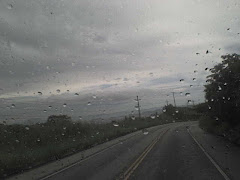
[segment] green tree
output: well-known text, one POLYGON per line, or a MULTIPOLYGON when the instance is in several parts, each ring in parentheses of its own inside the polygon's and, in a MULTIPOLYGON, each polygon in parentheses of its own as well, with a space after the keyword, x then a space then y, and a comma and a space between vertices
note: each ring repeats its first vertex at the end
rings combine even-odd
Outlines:
POLYGON ((205 98, 207 99, 209 108, 210 115, 220 122, 226 122, 230 124, 228 125, 234 126, 240 123, 239 119, 240 115, 240 106, 239 108, 240 102, 240 55, 236 54, 229 54, 221 56, 222 60, 223 59, 221 63, 217 64, 214 68, 210 69, 212 74, 207 77, 207 85, 205 85, 205 98))

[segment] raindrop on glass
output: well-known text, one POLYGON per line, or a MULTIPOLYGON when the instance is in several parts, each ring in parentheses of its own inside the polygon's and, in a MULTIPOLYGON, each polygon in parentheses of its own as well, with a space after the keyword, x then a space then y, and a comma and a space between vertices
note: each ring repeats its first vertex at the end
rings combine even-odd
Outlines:
POLYGON ((88 102, 87 105, 90 106, 91 104, 91 102, 88 102))
POLYGON ((112 121, 112 123, 114 127, 118 127, 119 125, 116 121, 112 121))
POLYGON ((13 9, 13 5, 12 4, 8 4, 7 7, 9 10, 13 9))
POLYGON ((149 133, 147 129, 143 129, 142 132, 144 135, 148 135, 149 133))
POLYGON ((65 103, 64 102, 63 107, 66 107, 68 105, 65 103))
POLYGON ((60 93, 60 89, 57 89, 56 92, 59 93, 60 93))
POLYGON ((189 97, 190 95, 190 93, 185 93, 185 96, 189 97))
POLYGON ((185 79, 180 79, 180 83, 181 81, 183 84, 184 80, 185 79))
POLYGON ((156 116, 154 115, 149 116, 152 118, 150 119, 155 119, 156 116))

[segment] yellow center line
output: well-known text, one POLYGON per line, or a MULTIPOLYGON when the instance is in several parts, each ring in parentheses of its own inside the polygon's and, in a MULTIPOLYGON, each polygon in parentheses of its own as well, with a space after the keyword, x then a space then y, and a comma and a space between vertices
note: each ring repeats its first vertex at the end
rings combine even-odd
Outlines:
POLYGON ((164 134, 166 134, 169 129, 166 130, 166 131, 162 133, 152 141, 153 142, 149 144, 143 152, 134 162, 127 170, 123 175, 121 179, 127 180, 131 175, 134 171, 141 163, 147 155, 152 149, 156 143, 160 140, 161 136, 162 138, 164 134))

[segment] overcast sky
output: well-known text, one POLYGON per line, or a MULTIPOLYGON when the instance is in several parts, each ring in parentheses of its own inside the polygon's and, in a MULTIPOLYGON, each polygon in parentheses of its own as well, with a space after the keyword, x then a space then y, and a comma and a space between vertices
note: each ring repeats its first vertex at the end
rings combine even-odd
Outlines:
MULTIPOLYGON (((177 93, 183 92, 183 94, 191 91, 192 97, 196 102, 204 101, 203 85, 209 72, 204 70, 206 67, 211 68, 216 63, 221 61, 220 56, 227 53, 240 53, 240 2, 236 0, 135 0, 128 1, 124 0, 50 0, 0 0, 0 98, 4 100, 11 99, 15 101, 25 101, 36 98, 72 98, 75 92, 84 99, 93 95, 106 97, 109 95, 119 101, 123 100, 126 105, 137 95, 143 96, 146 107, 153 107, 157 96, 164 104, 166 99, 173 100, 166 96, 173 91, 177 93), (179 79, 184 79, 184 83, 180 83, 179 79), (206 54, 207 49, 210 53, 206 54), (42 93, 41 97, 38 92, 42 93)), ((185 104, 186 100, 176 95, 179 105, 185 104)))

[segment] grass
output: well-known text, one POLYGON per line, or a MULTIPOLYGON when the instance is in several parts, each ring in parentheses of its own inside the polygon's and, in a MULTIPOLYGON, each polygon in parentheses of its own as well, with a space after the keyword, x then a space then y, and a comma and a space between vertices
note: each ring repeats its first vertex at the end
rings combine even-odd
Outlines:
POLYGON ((160 115, 156 114, 152 116, 139 119, 126 118, 121 121, 101 124, 78 122, 73 122, 70 117, 63 115, 50 116, 46 123, 42 123, 28 126, 24 125, 6 125, 0 124, 0 177, 5 177, 43 164, 52 161, 56 160, 80 151, 87 149, 96 145, 141 129, 177 121, 193 120, 199 118, 201 115, 193 110, 188 108, 178 108, 176 114, 176 108, 171 107, 167 112, 160 115))

